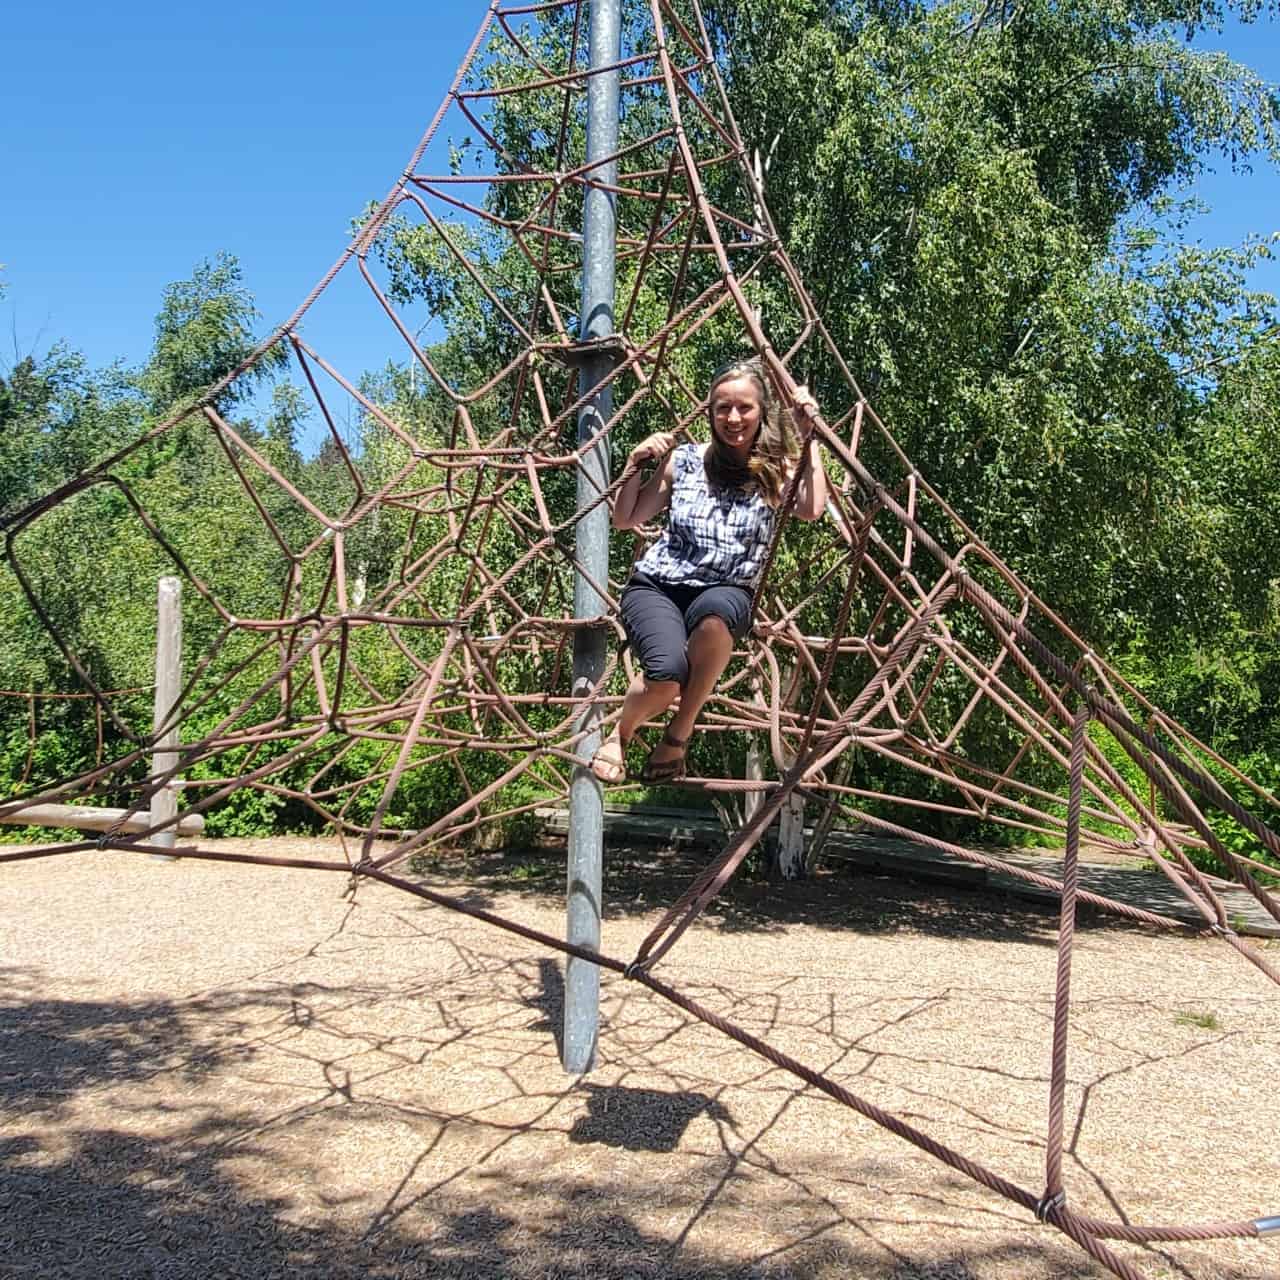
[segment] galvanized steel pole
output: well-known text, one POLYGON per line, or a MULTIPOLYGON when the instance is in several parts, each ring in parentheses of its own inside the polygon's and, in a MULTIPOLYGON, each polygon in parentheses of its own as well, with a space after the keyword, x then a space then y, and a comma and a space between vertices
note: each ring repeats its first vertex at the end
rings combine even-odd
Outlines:
MULTIPOLYGON (((595 728, 582 739, 570 792, 567 888, 567 941, 599 950, 603 869, 603 792, 587 765, 600 742, 595 728)), ((589 185, 584 199, 583 260, 579 340, 585 343, 612 337, 614 330, 616 243, 616 210, 614 193, 589 185)), ((619 117, 620 0, 590 0, 590 67, 593 72, 588 85, 587 164, 617 153, 619 117)), ((566 969, 562 1062, 567 1073, 584 1074, 595 1066, 599 1013, 599 971, 597 965, 569 956, 566 969)), ((608 573, 609 512, 602 503, 577 523, 576 554, 583 572, 575 576, 575 618, 598 617, 607 606, 583 573, 604 584, 608 573)), ((575 631, 574 690, 584 697, 604 672, 606 632, 598 627, 575 631)), ((579 510, 596 501, 609 482, 608 442, 602 440, 581 455, 576 490, 579 510)), ((612 391, 606 387, 579 413, 578 428, 579 448, 599 432, 612 415, 612 391)), ((609 374, 614 359, 609 353, 589 353, 580 366, 580 387, 587 390, 609 374)), ((614 161, 588 171, 588 181, 616 186, 617 165, 614 161)), ((597 706, 585 711, 582 727, 597 725, 602 713, 597 706)))

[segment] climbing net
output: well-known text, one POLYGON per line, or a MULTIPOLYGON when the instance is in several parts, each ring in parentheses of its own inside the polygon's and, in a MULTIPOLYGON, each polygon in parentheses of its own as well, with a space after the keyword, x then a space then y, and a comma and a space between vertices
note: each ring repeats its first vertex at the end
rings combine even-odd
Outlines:
POLYGON ((1270 1220, 1147 1228, 1082 1216, 1068 1206, 1062 1168, 1072 937, 1080 902, 1162 929, 1212 933, 1277 983, 1280 972, 1234 925, 1223 891, 1241 885, 1269 918, 1280 921, 1265 862, 1225 846, 1206 813, 1228 814, 1265 852, 1280 858, 1280 838, 1227 790, 1249 791, 1263 810, 1277 802, 1144 699, 1013 574, 917 471, 863 394, 781 244, 765 203, 760 159, 739 134, 697 0, 649 0, 628 10, 618 61, 589 71, 583 0, 521 5, 493 1, 450 90, 403 174, 300 308, 241 366, 167 421, 9 521, 5 555, 27 597, 93 701, 101 746, 94 768, 0 804, 7 821, 60 801, 125 803, 125 818, 103 836, 2 855, 0 861, 101 849, 146 851, 246 790, 307 808, 343 838, 333 859, 237 855, 180 836, 172 855, 329 870, 381 882, 627 976, 1064 1232, 1119 1277, 1139 1275, 1106 1244, 1261 1235, 1270 1220), (816 386, 825 412, 809 424, 832 481, 827 519, 803 529, 782 515, 748 640, 703 713, 697 761, 750 737, 767 743, 775 777, 691 776, 682 784, 713 793, 739 829, 626 961, 573 945, 471 906, 398 869, 412 857, 565 797, 588 748, 618 713, 631 659, 611 655, 585 687, 574 687, 572 653, 578 633, 620 635, 615 601, 639 547, 615 541, 607 579, 583 565, 576 532, 619 488, 597 464, 655 430, 700 431, 707 368, 750 347, 784 401, 802 380, 816 386), (819 804, 822 821, 915 841, 1053 890, 1062 896, 1044 1189, 1032 1191, 1008 1181, 702 1007, 654 972, 735 873, 785 804, 799 795, 819 804), (106 490, 186 585, 185 620, 200 649, 179 696, 154 725, 63 635, 24 542, 43 520, 106 490), (215 545, 179 546, 137 460, 159 441, 199 432, 222 452, 228 489, 273 551, 279 607, 271 617, 215 545), (323 428, 326 484, 308 488, 236 412, 237 396, 267 368, 323 428), (589 190, 609 193, 618 224, 616 337, 581 341, 582 206, 589 190), (1083 891, 1077 868, 1082 842, 1110 851, 1142 850, 1195 913, 1196 925, 1083 891), (325 303, 336 298, 349 326, 357 305, 373 309, 398 345, 396 374, 361 382, 320 341, 325 303), (915 830, 942 817, 979 821, 1063 846, 1061 875, 1051 877, 915 830), (621 81, 621 134, 609 155, 586 157, 583 122, 593 77, 621 81), (448 798, 425 826, 406 831, 401 804, 426 793, 448 798), (181 787, 182 813, 150 818, 153 797, 181 787), (426 171, 443 125, 452 144, 441 172, 426 171), (152 764, 157 741, 179 737, 170 762, 152 764), (575 609, 575 580, 592 603, 575 609), (119 751, 102 753, 102 724, 119 751))

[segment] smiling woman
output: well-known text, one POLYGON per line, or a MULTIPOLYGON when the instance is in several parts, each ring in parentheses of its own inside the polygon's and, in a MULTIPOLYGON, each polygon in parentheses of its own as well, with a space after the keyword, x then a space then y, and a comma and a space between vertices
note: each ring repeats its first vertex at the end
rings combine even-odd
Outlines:
MULTIPOLYGON (((814 444, 801 453, 794 433, 757 360, 736 360, 716 370, 707 396, 711 442, 676 446, 675 433, 652 434, 631 451, 611 516, 615 529, 634 529, 669 509, 667 527, 638 563, 620 601, 622 622, 642 670, 627 691, 619 721, 594 758, 592 770, 605 783, 624 779, 626 747, 639 725, 680 699, 678 707, 644 767, 641 778, 649 784, 679 778, 684 772, 686 746, 699 712, 729 661, 734 643, 749 627, 755 586, 764 566, 784 491, 793 473, 799 469, 794 515, 803 520, 817 520, 826 508, 826 482, 814 444)), ((796 418, 817 413, 813 397, 801 386, 791 409, 796 418)))

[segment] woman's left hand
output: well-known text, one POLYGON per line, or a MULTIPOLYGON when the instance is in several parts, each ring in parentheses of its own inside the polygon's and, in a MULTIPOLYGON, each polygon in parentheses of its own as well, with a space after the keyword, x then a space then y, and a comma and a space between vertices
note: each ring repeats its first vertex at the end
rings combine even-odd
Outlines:
POLYGON ((793 421, 797 429, 803 432, 809 423, 820 414, 819 407, 815 398, 806 385, 799 385, 793 398, 792 410, 793 421))
POLYGON ((799 469, 799 490, 795 513, 800 519, 808 521, 820 518, 826 507, 828 495, 825 472, 819 455, 819 441, 813 431, 820 413, 816 399, 806 385, 799 385, 792 399, 793 421, 802 443, 801 455, 796 464, 799 469))

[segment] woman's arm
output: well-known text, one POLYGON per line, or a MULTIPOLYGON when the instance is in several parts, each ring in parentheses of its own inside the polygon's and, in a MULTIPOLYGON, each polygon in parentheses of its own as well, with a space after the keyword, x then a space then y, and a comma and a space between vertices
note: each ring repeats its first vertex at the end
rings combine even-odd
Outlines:
MULTIPOLYGON (((822 464, 817 440, 810 437, 795 465, 799 468, 798 490, 794 514, 800 520, 815 521, 824 514, 828 499, 826 474, 822 464)), ((797 389, 793 411, 797 429, 803 434, 806 419, 817 416, 819 410, 815 399, 804 385, 797 389)))
POLYGON ((614 500, 611 518, 613 527, 620 530, 634 529, 646 523, 669 505, 674 471, 673 452, 676 441, 675 433, 666 432, 650 435, 632 450, 624 469, 624 481, 614 500), (660 463, 647 481, 644 477, 645 464, 653 461, 660 463))

